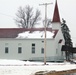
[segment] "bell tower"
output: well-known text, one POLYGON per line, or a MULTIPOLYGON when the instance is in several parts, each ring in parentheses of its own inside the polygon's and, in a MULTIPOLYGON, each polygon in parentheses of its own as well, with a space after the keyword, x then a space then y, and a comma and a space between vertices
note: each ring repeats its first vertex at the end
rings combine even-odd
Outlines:
POLYGON ((60 17, 58 7, 57 0, 56 0, 54 12, 53 16, 52 25, 52 29, 60 29, 61 27, 60 17))

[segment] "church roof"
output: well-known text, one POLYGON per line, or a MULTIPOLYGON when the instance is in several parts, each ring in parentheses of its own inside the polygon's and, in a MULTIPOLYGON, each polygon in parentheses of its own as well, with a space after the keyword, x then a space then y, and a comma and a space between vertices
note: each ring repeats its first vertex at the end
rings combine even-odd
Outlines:
MULTIPOLYGON (((22 33, 26 31, 30 31, 30 33, 34 31, 44 31, 44 28, 29 28, 31 29, 23 28, 0 28, 0 38, 16 38, 20 32, 21 33, 22 33)), ((46 28, 47 31, 54 32, 54 34, 53 38, 55 38, 56 34, 57 34, 58 30, 53 30, 50 28, 46 28)))
POLYGON ((52 22, 60 22, 59 10, 58 9, 57 0, 56 0, 54 12, 53 18, 52 22))

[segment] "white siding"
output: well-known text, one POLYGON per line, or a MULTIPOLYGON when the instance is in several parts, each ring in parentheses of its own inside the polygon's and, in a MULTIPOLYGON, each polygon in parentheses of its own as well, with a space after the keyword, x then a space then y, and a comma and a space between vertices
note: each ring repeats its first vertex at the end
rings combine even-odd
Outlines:
POLYGON ((64 39, 61 29, 60 29, 57 34, 55 38, 55 46, 57 50, 57 54, 56 55, 60 57, 64 58, 65 54, 64 56, 64 52, 62 56, 62 50, 61 52, 62 44, 63 46, 65 42, 64 39), (62 42, 60 43, 59 44, 59 40, 61 40, 62 38, 62 42))
MULTIPOLYGON (((0 58, 5 59, 14 59, 27 60, 32 59, 38 57, 44 57, 44 54, 41 53, 41 48, 44 48, 44 42, 41 42, 45 40, 43 39, 0 39, 0 44, 1 42, 0 47, 0 58), (32 47, 32 43, 35 43, 35 54, 33 54, 31 53, 32 47), (22 47, 22 52, 20 55, 18 52, 18 47, 22 47), (5 53, 5 47, 8 47, 9 49, 9 53, 5 53)), ((55 51, 54 40, 52 39, 48 39, 47 42, 47 46, 46 51, 47 49, 46 54, 47 57, 54 56, 55 54, 54 49, 55 51)))
POLYGON ((57 22, 53 22, 52 25, 52 29, 56 29, 60 30, 61 28, 61 23, 57 22))

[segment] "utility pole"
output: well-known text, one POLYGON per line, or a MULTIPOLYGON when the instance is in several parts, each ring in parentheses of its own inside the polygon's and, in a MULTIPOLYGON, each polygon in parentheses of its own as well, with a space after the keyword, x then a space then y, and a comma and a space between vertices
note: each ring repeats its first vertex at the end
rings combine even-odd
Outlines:
POLYGON ((43 5, 45 6, 45 28, 44 32, 45 32, 44 45, 44 65, 46 65, 46 32, 47 20, 47 5, 54 4, 52 3, 42 3, 44 4, 39 4, 40 6, 43 5))

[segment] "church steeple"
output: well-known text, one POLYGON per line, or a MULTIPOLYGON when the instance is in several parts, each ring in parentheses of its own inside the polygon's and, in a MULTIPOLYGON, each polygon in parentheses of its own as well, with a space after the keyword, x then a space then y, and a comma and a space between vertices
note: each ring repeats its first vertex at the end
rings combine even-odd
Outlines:
POLYGON ((59 10, 58 9, 57 0, 56 0, 54 12, 53 18, 52 22, 60 22, 59 10))

